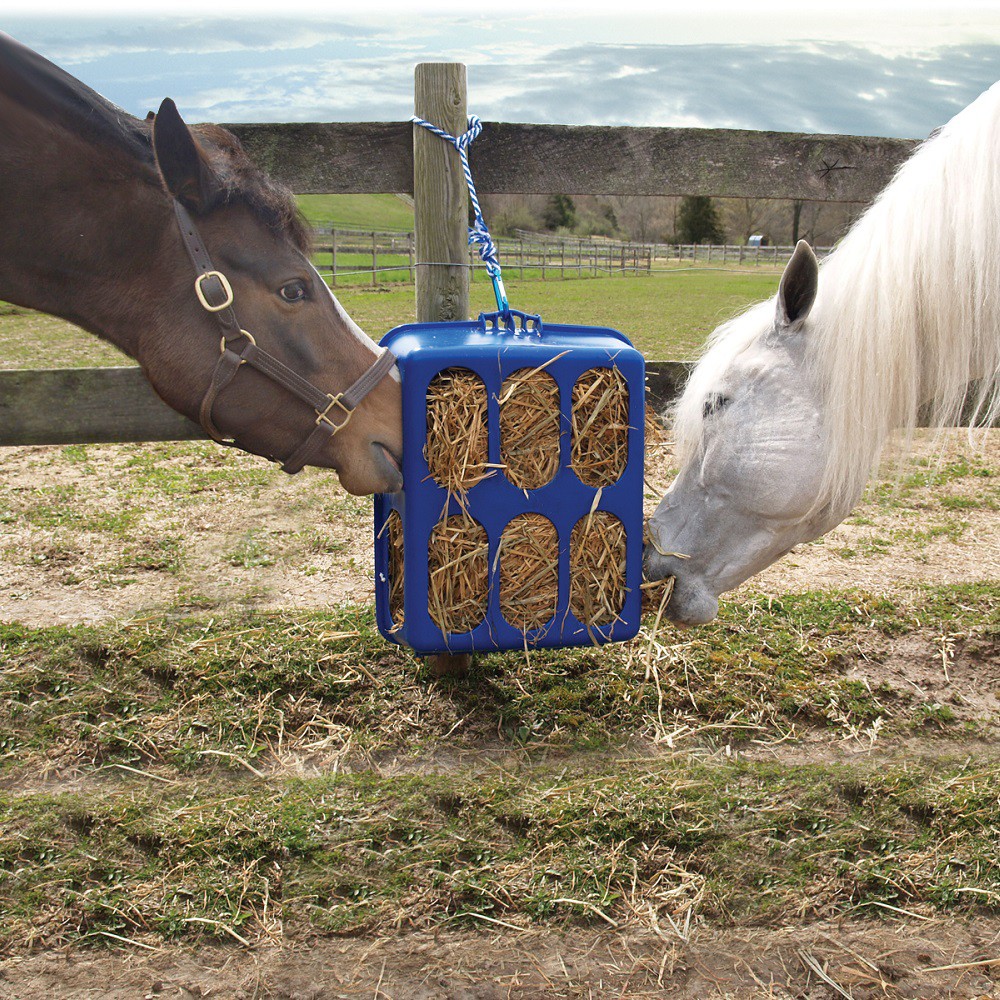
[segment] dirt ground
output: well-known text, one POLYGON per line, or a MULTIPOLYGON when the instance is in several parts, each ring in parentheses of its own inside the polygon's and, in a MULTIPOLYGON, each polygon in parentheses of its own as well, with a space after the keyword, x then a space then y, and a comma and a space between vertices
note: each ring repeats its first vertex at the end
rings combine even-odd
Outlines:
MULTIPOLYGON (((136 465, 137 445, 87 446, 84 458, 66 459, 64 449, 12 448, 0 452, 0 617, 35 625, 99 622, 177 607, 327 608, 340 603, 370 603, 374 599, 371 501, 344 495, 333 475, 313 469, 291 478, 251 457, 201 444, 161 447, 162 455, 149 464, 136 465), (142 556, 141 547, 167 539, 181 548, 175 566, 142 556), (231 474, 231 480, 181 489, 175 480, 212 471, 231 474), (94 510, 128 514, 127 527, 95 523, 94 510)), ((948 431, 940 442, 923 433, 903 468, 904 476, 924 469, 915 460, 945 469, 957 459, 971 463, 976 474, 956 476, 941 486, 905 490, 899 499, 884 496, 896 474, 889 464, 881 494, 862 503, 851 518, 818 541, 798 547, 744 587, 768 594, 827 588, 857 588, 881 594, 920 583, 950 583, 1000 578, 1000 431, 984 434, 979 452, 970 448, 965 431, 948 431), (942 488, 956 507, 940 509, 942 488)), ((672 476, 670 447, 661 444, 647 456, 647 514, 652 512, 672 476)))
MULTIPOLYGON (((0 1000, 39 998, 367 998, 389 1000, 425 998, 674 997, 690 1000, 733 998, 1000 998, 1000 918, 948 919, 900 911, 874 923, 859 912, 837 921, 807 919, 795 926, 728 929, 695 922, 553 929, 484 924, 482 930, 401 931, 389 937, 335 937, 256 948, 123 947, 110 952, 75 950, 0 957, 0 1000)), ((201 444, 164 449, 154 463, 136 467, 134 446, 89 447, 68 457, 63 449, 11 448, 0 454, 0 619, 39 625, 96 622, 190 609, 313 608, 373 600, 370 500, 345 497, 331 476, 311 471, 295 479, 201 444), (176 484, 214 468, 236 472, 232 484, 208 480, 196 489, 176 484)), ((982 452, 972 452, 963 432, 946 434, 944 448, 923 436, 914 454, 931 465, 906 464, 898 491, 875 490, 848 521, 818 542, 799 547, 748 586, 767 595, 812 589, 858 588, 889 595, 920 585, 1000 579, 1000 431, 985 435, 982 452), (906 478, 927 469, 939 478, 927 485, 906 478)), ((866 678, 937 694, 978 711, 996 713, 1000 691, 997 657, 964 649, 960 637, 941 636, 941 657, 897 642, 877 664, 866 665, 866 678)), ((792 765, 865 751, 861 741, 840 745, 807 736, 793 745, 765 750, 792 765)), ((660 447, 647 464, 650 510, 669 479, 670 452, 660 447)), ((931 744, 918 741, 895 752, 929 753, 931 744)))
POLYGON ((13 1000, 100 998, 107 1000, 214 998, 304 1000, 367 999, 376 1000, 554 1000, 558 998, 667 997, 679 1000, 748 1000, 754 998, 821 1000, 831 997, 979 1000, 998 996, 989 970, 996 967, 1000 938, 1000 923, 996 919, 969 923, 927 921, 920 926, 843 921, 814 923, 805 928, 704 931, 669 927, 656 932, 631 928, 563 931, 486 928, 481 933, 448 931, 403 933, 379 939, 331 939, 249 952, 217 947, 194 952, 178 949, 114 955, 47 954, 0 963, 0 999, 13 1000))

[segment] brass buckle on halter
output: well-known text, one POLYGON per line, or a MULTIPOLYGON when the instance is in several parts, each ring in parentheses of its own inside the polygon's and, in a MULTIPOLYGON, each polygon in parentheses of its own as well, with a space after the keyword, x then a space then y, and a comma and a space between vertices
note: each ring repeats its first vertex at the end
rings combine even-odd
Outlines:
POLYGON ((196 278, 194 285, 196 293, 200 303, 205 310, 212 313, 217 313, 231 306, 234 301, 234 293, 228 280, 222 272, 215 270, 200 273, 196 278), (218 279, 226 295, 226 301, 218 305, 212 305, 207 299, 202 288, 202 283, 205 279, 214 277, 218 279))
POLYGON ((333 428, 333 433, 337 433, 347 425, 353 415, 354 410, 345 406, 342 402, 343 393, 340 393, 335 396, 328 395, 329 403, 325 409, 321 412, 317 410, 317 418, 315 422, 317 426, 322 423, 326 423, 333 428), (328 415, 330 410, 335 406, 339 406, 345 415, 345 419, 339 425, 334 423, 328 415))
MULTIPOLYGON (((245 338, 256 347, 256 341, 253 335, 246 330, 241 328, 238 335, 236 335, 233 339, 237 339, 239 335, 245 338)), ((227 336, 223 335, 220 339, 220 354, 225 352, 228 346, 227 336)), ((241 364, 247 363, 244 359, 241 364)))

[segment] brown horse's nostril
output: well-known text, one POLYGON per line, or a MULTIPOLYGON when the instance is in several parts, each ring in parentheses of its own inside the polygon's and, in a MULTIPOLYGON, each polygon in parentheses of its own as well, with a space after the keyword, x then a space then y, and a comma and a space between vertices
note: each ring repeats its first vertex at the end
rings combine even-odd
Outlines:
POLYGON ((381 442, 374 442, 384 452, 386 457, 395 468, 399 471, 401 471, 401 458, 393 453, 386 445, 381 442))
POLYGON ((385 445, 380 442, 372 442, 372 450, 376 463, 384 473, 387 485, 380 492, 392 493, 397 492, 402 488, 403 481, 401 469, 401 460, 385 445))

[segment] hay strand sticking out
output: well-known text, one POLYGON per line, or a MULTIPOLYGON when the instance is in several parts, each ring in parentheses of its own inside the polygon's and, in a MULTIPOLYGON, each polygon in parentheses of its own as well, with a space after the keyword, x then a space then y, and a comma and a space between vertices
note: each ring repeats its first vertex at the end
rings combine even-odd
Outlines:
POLYGON ((538 513, 526 513, 513 518, 504 529, 499 545, 500 573, 500 610, 506 620, 513 626, 523 631, 541 628, 556 615, 558 603, 558 531, 549 519, 538 513))
POLYGON ((506 467, 506 475, 514 485, 524 489, 536 489, 551 481, 559 470, 560 419, 558 385, 553 377, 539 368, 514 371, 503 383, 500 398, 500 435, 501 461, 506 467))
POLYGON ((485 618, 488 598, 488 537, 484 527, 464 512, 444 518, 434 526, 430 536, 428 550, 428 613, 435 623, 444 633, 462 633, 470 631, 485 618))
POLYGON ((571 465, 581 482, 594 487, 608 486, 617 481, 625 471, 628 462, 629 394, 627 382, 617 370, 612 368, 592 368, 581 374, 574 386, 572 394, 572 444, 571 465))
POLYGON ((644 435, 647 452, 651 450, 665 446, 669 444, 669 432, 663 417, 652 406, 647 405, 645 411, 645 426, 644 435))
POLYGON ((428 385, 426 410, 427 432, 424 455, 431 475, 437 483, 453 494, 461 496, 492 472, 488 467, 487 394, 483 381, 471 370, 457 367, 441 370, 428 385))
POLYGON ((388 532, 389 611, 390 616, 396 628, 401 627, 404 621, 404 554, 402 521, 397 511, 391 510, 384 529, 388 532))
POLYGON ((615 621, 623 609, 626 593, 626 532, 623 523, 614 515, 606 511, 597 511, 582 517, 572 529, 570 547, 570 609, 579 620, 589 626, 601 626, 615 621))

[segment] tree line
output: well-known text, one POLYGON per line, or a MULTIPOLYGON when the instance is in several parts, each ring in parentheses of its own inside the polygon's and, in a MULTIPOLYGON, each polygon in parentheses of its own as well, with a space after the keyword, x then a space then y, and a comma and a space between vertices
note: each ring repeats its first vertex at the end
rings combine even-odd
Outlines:
POLYGON ((702 196, 668 197, 628 196, 603 197, 557 194, 548 196, 530 195, 495 195, 483 197, 486 218, 492 232, 498 236, 511 235, 516 229, 570 236, 603 236, 634 241, 693 244, 746 244, 752 235, 762 235, 770 244, 793 245, 800 237, 822 246, 834 244, 851 225, 864 206, 849 204, 780 201, 772 199, 721 199, 702 196))

